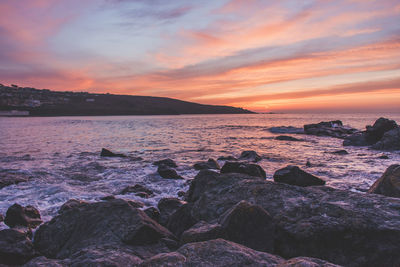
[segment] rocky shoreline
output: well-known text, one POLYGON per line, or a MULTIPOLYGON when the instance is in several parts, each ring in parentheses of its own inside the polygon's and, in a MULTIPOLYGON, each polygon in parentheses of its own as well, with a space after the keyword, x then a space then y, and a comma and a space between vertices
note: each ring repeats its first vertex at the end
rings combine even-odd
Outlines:
MULTIPOLYGON (((189 180, 190 186, 187 192, 179 192, 177 197, 162 198, 156 207, 144 207, 142 202, 123 199, 110 195, 97 202, 87 202, 73 198, 62 205, 57 214, 49 221, 43 223, 39 212, 35 207, 13 204, 1 218, 9 228, 0 231, 0 265, 45 266, 396 266, 400 265, 400 165, 391 165, 366 193, 360 193, 336 189, 326 186, 324 180, 297 167, 290 165, 276 171, 272 181, 266 180, 265 170, 256 163, 262 158, 254 151, 243 151, 239 158, 225 157, 223 166, 213 159, 193 163, 193 168, 200 171, 193 180, 189 180)), ((346 140, 355 134, 365 139, 374 137, 374 144, 368 143, 374 150, 379 142, 387 144, 388 136, 398 143, 400 139, 392 138, 392 131, 398 131, 399 127, 386 119, 381 119, 362 133, 347 129, 337 130, 344 124, 336 122, 313 124, 314 134, 320 135, 335 132, 334 137, 346 140), (320 126, 324 130, 314 130, 320 126), (337 132, 344 133, 339 138, 337 132)), ((162 179, 185 179, 176 171, 177 165, 171 158, 153 162, 162 179)), ((144 199, 151 197, 155 193, 143 184, 133 184, 114 194, 121 195, 132 193, 144 199)), ((101 156, 108 157, 127 157, 104 149, 101 156)), ((286 141, 297 141, 289 138, 280 138, 286 141)), ((337 151, 331 153, 345 154, 337 151)), ((390 147, 396 149, 391 142, 390 147)))

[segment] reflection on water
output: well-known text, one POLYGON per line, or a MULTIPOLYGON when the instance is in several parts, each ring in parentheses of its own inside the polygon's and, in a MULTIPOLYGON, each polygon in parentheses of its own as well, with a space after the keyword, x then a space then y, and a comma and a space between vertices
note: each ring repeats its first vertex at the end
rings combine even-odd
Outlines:
POLYGON ((339 139, 301 135, 302 142, 278 141, 273 138, 279 134, 268 131, 270 127, 287 126, 302 127, 303 124, 340 119, 346 124, 362 130, 366 124, 371 124, 381 115, 400 122, 400 114, 361 114, 357 115, 339 114, 247 114, 245 115, 201 115, 165 116, 76 117, 34 118, 0 118, 0 175, 9 173, 29 177, 29 181, 0 189, 0 213, 5 213, 6 209, 15 202, 25 205, 29 204, 37 206, 45 216, 53 215, 59 206, 70 198, 97 200, 101 197, 117 192, 127 186, 140 182, 156 192, 154 198, 144 200, 132 195, 124 195, 125 198, 142 200, 148 206, 154 205, 161 198, 167 196, 176 196, 177 192, 187 187, 186 181, 163 180, 157 174, 152 162, 164 158, 173 158, 178 164, 178 173, 188 179, 193 178, 197 172, 192 168, 193 162, 231 155, 238 156, 242 150, 254 150, 264 157, 259 163, 266 171, 269 180, 277 169, 290 164, 295 164, 327 180, 327 184, 332 187, 362 191, 368 188, 389 165, 400 161, 400 152, 384 152, 389 156, 389 160, 377 159, 384 153, 365 148, 347 147, 348 155, 335 155, 328 153, 343 148, 339 139), (102 147, 137 157, 142 157, 143 161, 134 161, 128 158, 100 158, 99 154, 102 147), (312 167, 304 166, 308 159, 312 163, 312 167))

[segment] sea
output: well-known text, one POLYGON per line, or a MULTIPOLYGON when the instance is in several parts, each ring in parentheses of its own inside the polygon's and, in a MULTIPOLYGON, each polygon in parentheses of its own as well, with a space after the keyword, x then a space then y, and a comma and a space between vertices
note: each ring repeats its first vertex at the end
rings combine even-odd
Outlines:
MULTIPOLYGON (((389 152, 372 150, 366 147, 343 147, 341 139, 300 134, 296 133, 305 124, 334 120, 342 120, 344 124, 361 130, 372 124, 380 117, 390 118, 400 122, 400 114, 374 114, 259 114, 203 115, 143 116, 61 117, 0 117, 0 176, 12 175, 26 177, 29 181, 4 187, 0 191, 0 214, 5 215, 7 208, 15 203, 36 206, 40 211, 44 221, 51 219, 63 203, 72 198, 89 201, 98 201, 103 197, 111 195, 120 198, 138 200, 144 203, 145 207, 156 206, 160 199, 166 197, 177 197, 178 192, 187 190, 191 180, 198 172, 193 167, 193 163, 223 156, 239 157, 242 151, 253 150, 263 157, 258 164, 263 167, 267 174, 267 180, 272 180, 275 171, 288 165, 295 165, 327 181, 327 186, 363 193, 379 178, 388 166, 400 162, 400 151, 389 152), (178 164, 177 172, 186 179, 174 180, 164 179, 159 176, 153 162, 170 157, 178 164), (132 194, 118 195, 123 188, 140 183, 155 192, 153 197, 144 199, 132 194), (100 157, 101 148, 106 148, 114 152, 126 154, 128 158, 112 158, 100 157), (298 142, 274 140, 277 135, 289 135, 303 140, 298 142), (348 155, 339 155, 330 153, 342 149, 348 150, 348 155), (389 159, 380 159, 381 155, 386 155, 389 159), (308 160, 312 166, 305 166, 308 160), (291 126, 295 128, 286 128, 281 126, 291 126)), ((225 162, 219 161, 220 166, 225 162)))

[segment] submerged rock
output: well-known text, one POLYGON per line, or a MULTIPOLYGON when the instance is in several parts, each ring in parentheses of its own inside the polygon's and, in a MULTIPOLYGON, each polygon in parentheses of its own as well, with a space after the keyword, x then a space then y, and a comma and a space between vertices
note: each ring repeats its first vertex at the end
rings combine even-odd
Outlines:
POLYGON ((103 157, 127 157, 126 155, 122 154, 115 153, 110 151, 110 150, 103 148, 102 148, 100 156, 103 157))
POLYGON ((168 179, 183 179, 183 177, 177 174, 176 170, 168 166, 164 165, 160 165, 157 170, 158 174, 163 178, 168 179))
POLYGON ((308 186, 325 185, 325 181, 315 176, 304 171, 298 167, 293 165, 289 165, 284 168, 280 169, 276 171, 273 177, 275 182, 283 183, 293 185, 305 187, 308 186))
POLYGON ((126 249, 131 249, 131 254, 138 255, 145 253, 151 255, 151 251, 158 253, 168 251, 165 246, 160 243, 160 240, 165 237, 174 239, 174 237, 169 231, 147 216, 146 213, 132 206, 129 202, 119 199, 115 199, 107 202, 85 203, 74 206, 69 209, 65 210, 50 221, 42 225, 36 232, 34 242, 35 247, 46 257, 63 259, 71 257, 72 255, 90 247, 111 247, 115 250, 126 249), (146 246, 148 252, 139 250, 136 246, 146 246))
POLYGON ((266 179, 266 174, 263 168, 260 166, 256 164, 251 164, 240 162, 226 162, 221 169, 221 173, 240 173, 249 175, 266 179))
POLYGON ((338 151, 331 152, 331 154, 344 155, 348 155, 349 153, 345 150, 336 150, 338 151))
POLYGON ((4 223, 10 227, 23 226, 30 228, 35 228, 42 223, 41 217, 39 211, 35 208, 32 206, 28 206, 24 207, 16 203, 15 204, 9 207, 6 213, 6 216, 4 220, 4 223))
POLYGON ((302 140, 291 136, 281 135, 276 137, 275 136, 275 140, 288 141, 304 141, 302 140))
POLYGON ((32 243, 27 237, 27 236, 19 231, 12 229, 6 229, 0 231, 0 265, 4 264, 7 265, 19 265, 23 264, 27 262, 34 257, 39 254, 36 252, 32 243))
POLYGON ((356 132, 357 132, 357 130, 349 127, 343 126, 343 123, 339 120, 335 120, 337 121, 322 122, 315 124, 308 124, 304 125, 304 130, 305 134, 311 135, 324 136, 328 136, 338 138, 343 138, 347 136, 356 132))
POLYGON ((158 166, 164 165, 172 168, 176 168, 177 166, 177 165, 174 160, 167 158, 169 159, 165 159, 154 162, 153 165, 158 166))
POLYGON ((146 195, 151 196, 153 195, 153 191, 144 186, 139 184, 135 184, 134 186, 128 186, 126 187, 117 194, 124 195, 130 193, 134 193, 137 195, 143 193, 148 194, 146 195))
POLYGON ((240 156, 239 159, 240 160, 242 160, 256 162, 260 161, 262 159, 260 155, 259 155, 254 151, 243 151, 240 156))
POLYGON ((374 183, 368 191, 368 193, 372 193, 384 195, 386 196, 400 198, 400 165, 391 165, 391 166, 387 168, 383 175, 374 183))
POLYGON ((277 127, 272 127, 267 130, 271 132, 271 133, 275 133, 290 134, 302 134, 304 133, 304 129, 303 128, 299 128, 291 126, 279 126, 277 127))
POLYGON ((194 168, 197 170, 208 169, 215 169, 219 170, 220 168, 218 162, 213 159, 209 158, 207 162, 198 162, 194 164, 194 168))
POLYGON ((28 181, 30 178, 30 177, 24 174, 18 173, 0 172, 0 189, 7 186, 24 182, 28 181))

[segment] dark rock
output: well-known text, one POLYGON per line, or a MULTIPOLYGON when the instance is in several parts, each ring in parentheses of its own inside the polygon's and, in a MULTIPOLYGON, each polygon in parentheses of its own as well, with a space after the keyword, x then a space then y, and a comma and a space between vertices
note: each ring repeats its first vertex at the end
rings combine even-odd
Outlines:
POLYGON ((168 222, 170 216, 179 208, 185 204, 185 202, 180 200, 177 198, 162 198, 158 203, 158 209, 160 212, 160 224, 166 226, 168 222))
POLYGON ((304 130, 305 134, 311 135, 324 136, 328 136, 338 138, 344 138, 349 135, 354 133, 358 130, 349 127, 343 126, 343 123, 339 120, 335 120, 337 121, 322 122, 315 124, 308 124, 304 125, 304 130))
POLYGON ((400 128, 396 128, 396 129, 391 130, 384 133, 383 137, 377 143, 373 145, 372 146, 373 149, 384 150, 400 150, 400 128))
POLYGON ((0 221, 1 223, 4 219, 4 217, 1 213, 0 215, 0 221))
POLYGON ((262 158, 254 151, 243 151, 240 156, 239 159, 240 160, 242 160, 256 162, 260 161, 262 158))
POLYGON ((218 160, 223 161, 235 161, 238 159, 232 156, 222 156, 218 158, 218 160))
POLYGON ((9 207, 6 213, 6 216, 4 220, 4 223, 10 227, 21 226, 25 226, 31 228, 35 228, 42 223, 41 217, 39 211, 35 208, 33 206, 29 206, 23 207, 16 203, 15 204, 9 207))
POLYGON ((378 156, 378 159, 389 159, 389 156, 385 155, 380 155, 382 156, 378 156))
POLYGON ((178 191, 177 196, 180 197, 184 197, 186 194, 186 192, 184 191, 178 191))
POLYGON ((375 122, 373 126, 366 126, 366 136, 368 143, 373 144, 377 143, 383 136, 386 132, 391 131, 389 130, 397 129, 398 127, 397 123, 393 120, 391 120, 387 119, 382 117, 375 121, 375 122))
POLYGON ((150 218, 159 223, 160 221, 160 213, 158 209, 154 207, 150 207, 144 210, 144 211, 150 218))
POLYGON ((104 148, 103 147, 100 155, 102 157, 127 157, 126 155, 122 154, 114 153, 109 150, 108 150, 104 148))
MULTIPOLYGON (((146 213, 134 207, 126 201, 121 199, 117 199, 106 202, 82 203, 62 211, 59 215, 55 216, 51 221, 44 224, 36 231, 34 242, 35 247, 46 257, 63 259, 71 257, 74 254, 86 248, 94 246, 99 247, 109 246, 115 250, 124 249, 129 245, 134 246, 128 248, 132 248, 147 246, 141 250, 150 251, 153 246, 160 247, 159 243, 161 238, 167 237, 174 239, 173 235, 169 231, 147 216, 146 213)), ((166 251, 164 245, 164 249, 157 249, 158 253, 166 251)))
POLYGON ((182 233, 181 239, 181 243, 183 244, 197 242, 205 241, 220 238, 222 237, 222 229, 221 225, 216 223, 212 224, 208 223, 204 221, 197 222, 194 226, 182 233))
POLYGON ((277 267, 341 267, 338 265, 336 265, 320 259, 305 257, 297 257, 288 260, 284 262, 277 265, 277 267))
POLYGON ((400 264, 399 252, 400 248, 400 199, 387 197, 374 194, 365 194, 339 190, 324 186, 312 187, 301 187, 267 181, 244 175, 234 174, 212 174, 208 172, 203 172, 194 179, 189 200, 193 200, 192 216, 198 221, 214 222, 231 207, 242 200, 250 202, 260 206, 270 214, 275 225, 274 253, 286 258, 301 256, 320 258, 338 264, 352 266, 395 266, 400 264))
POLYGON ((304 133, 304 129, 303 128, 299 128, 291 126, 280 126, 276 127, 272 127, 267 130, 272 133, 275 133, 280 134, 278 133, 285 134, 302 134, 304 133))
POLYGON ((355 133, 351 135, 347 136, 343 142, 343 146, 366 146, 370 145, 366 138, 365 133, 361 132, 357 133, 355 133))
POLYGON ((368 191, 368 193, 372 193, 384 195, 386 196, 400 198, 400 165, 391 165, 391 166, 387 168, 383 175, 374 183, 368 191))
POLYGON ((27 262, 34 257, 38 255, 34 249, 33 245, 26 235, 17 230, 11 229, 0 230, 0 264, 13 265, 18 265, 23 264, 27 262))
POLYGON ((213 159, 209 158, 207 162, 198 162, 194 164, 194 168, 197 170, 210 169, 215 169, 219 170, 220 168, 218 162, 213 159))
POLYGON ((222 229, 223 237, 228 240, 238 243, 259 251, 269 252, 273 252, 274 246, 274 232, 275 230, 272 218, 262 207, 250 204, 248 201, 241 201, 229 210, 219 219, 222 229))
POLYGON ((25 182, 29 180, 30 178, 30 177, 24 174, 19 173, 15 173, 3 172, 5 173, 0 173, 0 189, 7 186, 20 183, 21 182, 25 182))
POLYGON ((126 187, 117 194, 124 195, 130 193, 145 193, 149 196, 151 196, 153 195, 153 191, 147 188, 146 187, 139 184, 135 184, 134 186, 128 186, 126 187))
POLYGON ((287 141, 303 141, 303 140, 296 138, 295 138, 291 136, 282 135, 275 137, 276 140, 287 141))
POLYGON ((175 252, 157 255, 145 261, 141 266, 211 266, 219 267, 226 266, 238 267, 245 266, 274 266, 285 261, 280 257, 263 252, 259 252, 235 243, 221 239, 217 239, 203 242, 189 243, 182 246, 175 252))
POLYGON ((307 159, 306 166, 308 167, 312 167, 312 165, 310 161, 308 160, 307 159))
POLYGON ((338 151, 331 152, 331 154, 344 155, 350 154, 345 150, 336 150, 338 151))
POLYGON ((160 160, 153 163, 153 165, 159 166, 164 165, 172 168, 176 168, 177 166, 177 164, 171 159, 162 159, 164 160, 160 160))
POLYGON ((299 167, 291 165, 288 165, 287 167, 280 169, 276 171, 273 177, 275 182, 283 183, 293 185, 306 187, 307 186, 325 185, 325 181, 319 178, 300 169, 299 167))
POLYGON ((107 195, 109 196, 101 197, 100 200, 102 200, 107 201, 116 199, 115 196, 111 195, 107 195))
MULTIPOLYGON (((63 213, 63 212, 71 209, 74 208, 81 206, 87 205, 88 203, 88 202, 80 200, 74 199, 70 199, 62 205, 58 211, 59 214, 63 213)), ((107 200, 111 200, 116 198, 110 198, 107 200)))
POLYGON ((22 266, 25 267, 62 267, 67 266, 62 260, 50 259, 47 258, 43 256, 38 257, 34 258, 22 266))
POLYGON ((178 237, 180 237, 182 233, 194 225, 197 221, 193 217, 191 214, 192 204, 184 204, 177 209, 169 216, 167 224, 167 228, 174 234, 178 237))
POLYGON ((249 175, 266 179, 266 174, 262 167, 256 164, 251 164, 240 162, 226 162, 221 169, 221 173, 240 173, 249 175))
POLYGON ((172 168, 165 165, 160 165, 157 170, 157 171, 162 178, 169 179, 182 179, 184 178, 177 174, 176 170, 175 170, 172 168))

